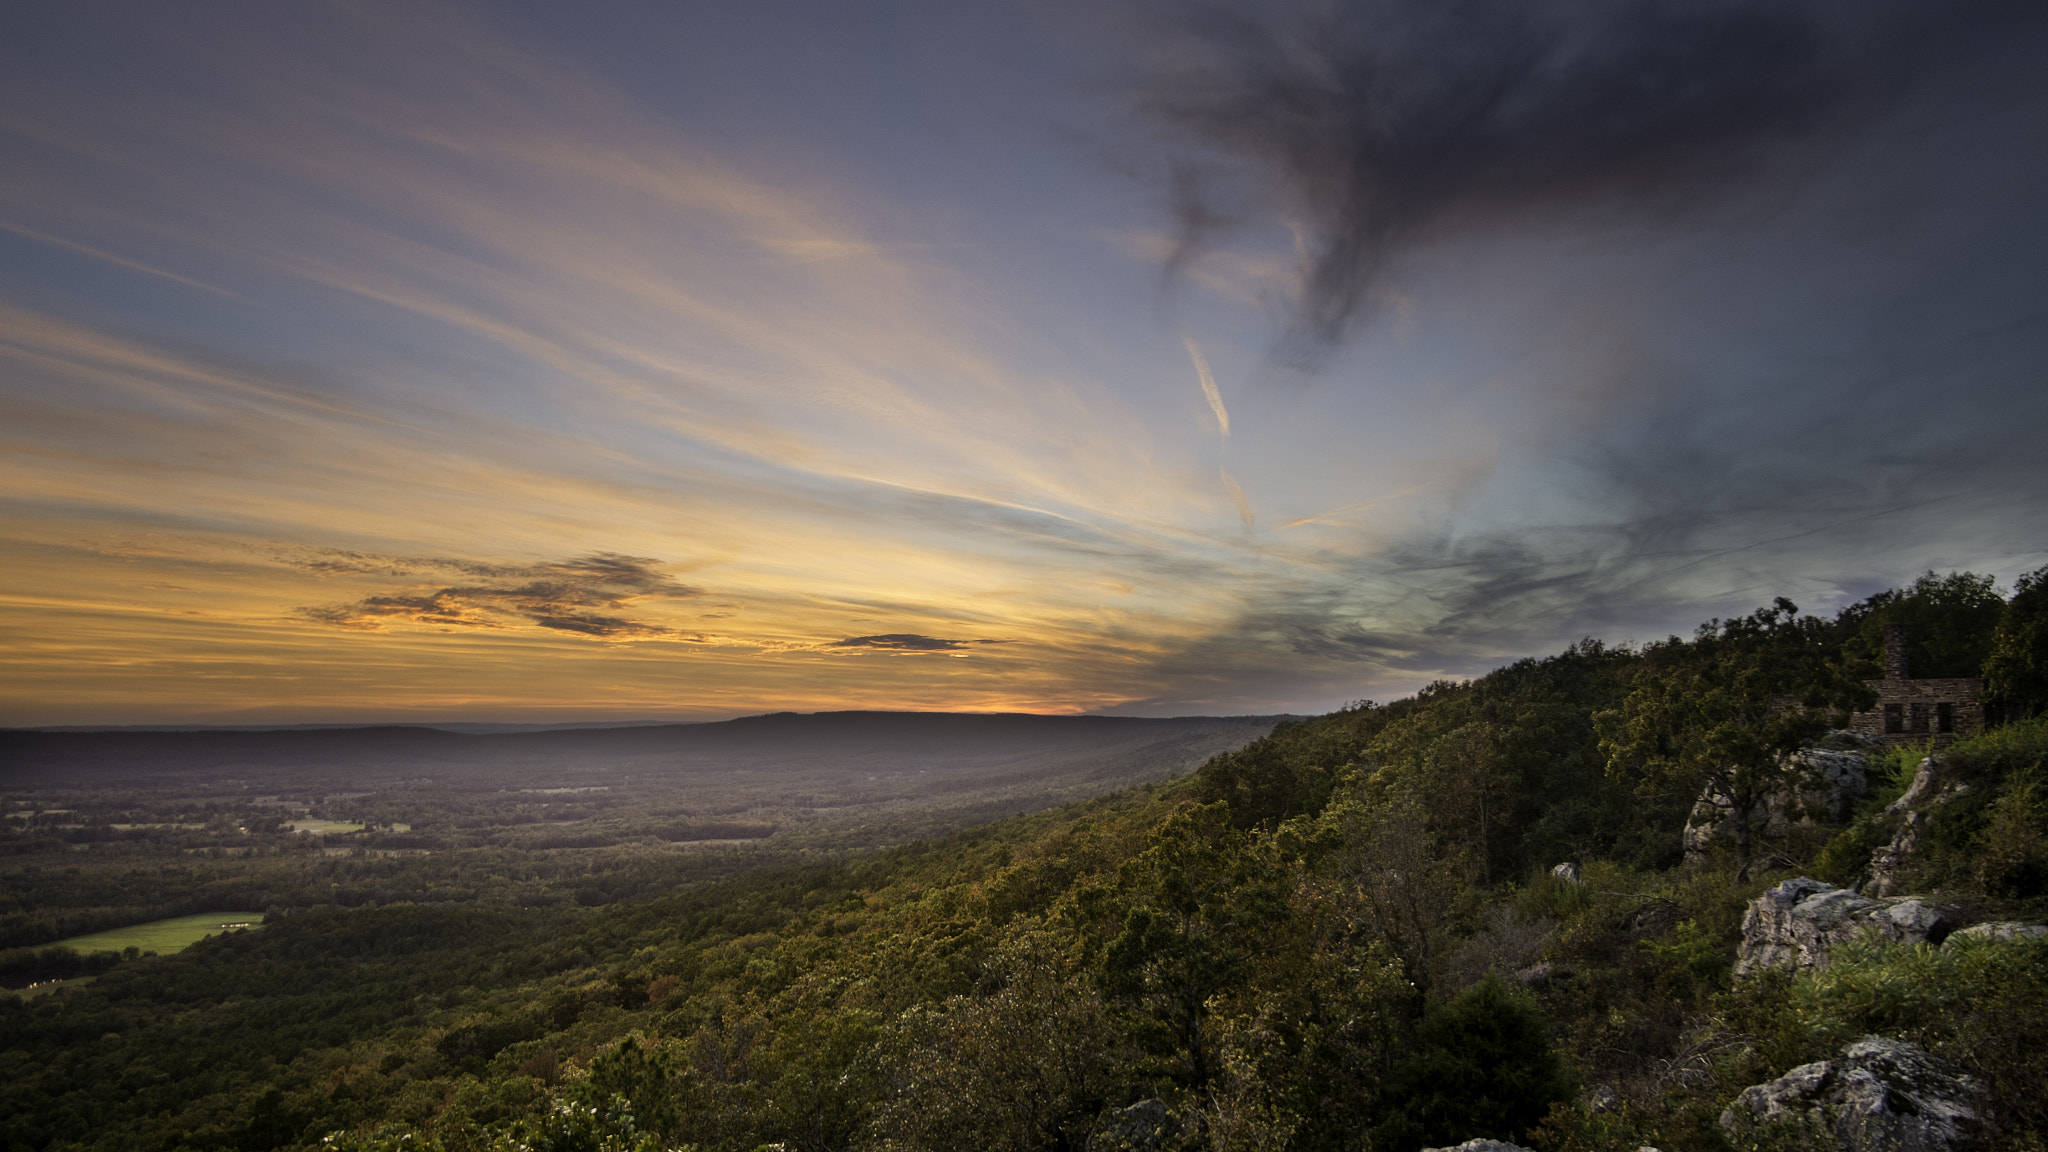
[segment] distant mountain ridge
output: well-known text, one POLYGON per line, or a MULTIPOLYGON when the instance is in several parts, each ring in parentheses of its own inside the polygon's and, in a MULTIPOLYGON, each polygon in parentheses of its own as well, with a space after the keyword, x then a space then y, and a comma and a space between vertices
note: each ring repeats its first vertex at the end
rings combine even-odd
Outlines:
POLYGON ((520 764, 563 758, 615 763, 800 762, 940 759, 985 764, 1220 735, 1256 728, 1260 734, 1292 716, 1154 718, 1041 714, 841 711, 816 713, 781 712, 722 721, 508 732, 458 732, 428 725, 379 725, 268 729, 0 730, 0 774, 17 780, 80 772, 96 776, 239 769, 340 767, 351 765, 452 769, 520 764))

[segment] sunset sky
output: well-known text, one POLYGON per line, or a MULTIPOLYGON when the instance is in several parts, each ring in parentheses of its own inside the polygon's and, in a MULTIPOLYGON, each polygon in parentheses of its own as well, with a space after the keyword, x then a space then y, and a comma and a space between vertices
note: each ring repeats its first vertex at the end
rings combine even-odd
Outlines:
POLYGON ((2036 3, 1382 0, 1227 5, 1051 2, 95 3, 11 5, 0 34, 0 725, 681 719, 847 708, 1195 714, 1320 711, 1554 651, 1580 637, 1647 641, 1786 596, 1823 613, 1934 568, 2018 575, 2048 562, 2048 41, 2036 3))

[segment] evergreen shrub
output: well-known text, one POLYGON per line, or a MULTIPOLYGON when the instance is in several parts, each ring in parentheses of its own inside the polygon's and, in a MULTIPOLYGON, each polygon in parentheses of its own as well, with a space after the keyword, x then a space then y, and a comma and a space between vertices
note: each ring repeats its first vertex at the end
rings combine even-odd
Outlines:
POLYGON ((1552 1047, 1547 1022, 1534 999, 1493 975, 1446 1001, 1430 1004, 1418 1032, 1415 1051, 1394 1068, 1387 1087, 1388 1114, 1374 1133, 1373 1147, 1401 1151, 1428 1147, 1450 1147, 1477 1137, 1519 1142, 1545 1118, 1554 1103, 1572 1098, 1576 1091, 1576 1080, 1552 1047))

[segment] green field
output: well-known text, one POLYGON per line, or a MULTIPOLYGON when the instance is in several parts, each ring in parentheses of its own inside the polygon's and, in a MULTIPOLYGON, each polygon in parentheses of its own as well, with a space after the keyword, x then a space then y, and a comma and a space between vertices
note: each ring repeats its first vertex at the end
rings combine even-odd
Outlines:
POLYGON ((81 953, 124 950, 132 946, 147 952, 166 954, 180 951, 208 935, 216 934, 234 926, 260 927, 264 914, 260 912, 216 912, 167 919, 89 934, 58 941, 53 946, 69 947, 81 953))
POLYGON ((345 834, 360 832, 365 827, 361 823, 301 818, 292 822, 291 827, 295 831, 317 835, 340 833, 345 834))

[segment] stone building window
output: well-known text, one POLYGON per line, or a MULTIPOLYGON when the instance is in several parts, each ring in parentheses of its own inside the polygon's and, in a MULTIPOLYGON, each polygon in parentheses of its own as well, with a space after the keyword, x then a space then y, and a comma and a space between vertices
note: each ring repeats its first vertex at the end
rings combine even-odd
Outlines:
POLYGON ((1954 704, 1949 702, 1941 702, 1936 705, 1936 719, 1938 731, 1942 733, 1951 733, 1955 732, 1954 721, 1954 704))
POLYGON ((1905 732, 1904 715, 1904 705, 1896 703, 1884 704, 1884 731, 1888 734, 1896 734, 1905 732))

